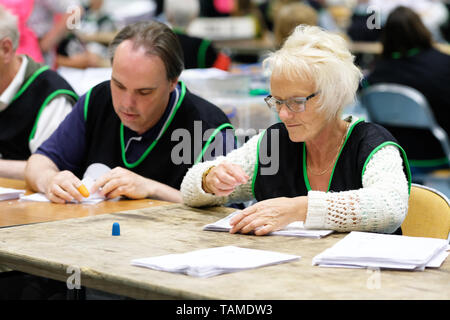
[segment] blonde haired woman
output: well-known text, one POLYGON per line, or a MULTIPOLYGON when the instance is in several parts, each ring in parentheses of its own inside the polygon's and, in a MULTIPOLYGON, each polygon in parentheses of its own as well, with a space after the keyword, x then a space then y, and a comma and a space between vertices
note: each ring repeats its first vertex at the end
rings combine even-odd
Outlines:
POLYGON ((410 181, 409 168, 405 154, 392 135, 382 127, 354 117, 341 119, 342 108, 353 101, 361 76, 343 39, 317 27, 300 25, 296 28, 281 49, 269 56, 264 62, 271 70, 271 94, 265 99, 269 107, 277 112, 282 122, 274 125, 225 157, 220 157, 213 161, 201 163, 191 168, 185 177, 181 186, 184 202, 190 206, 220 205, 256 199, 258 202, 242 211, 231 220, 232 232, 246 233, 254 231, 256 235, 262 235, 281 228, 294 221, 303 221, 306 228, 346 231, 354 230, 387 233, 401 233, 400 226, 407 212, 410 181), (271 162, 266 161, 269 154, 271 162))

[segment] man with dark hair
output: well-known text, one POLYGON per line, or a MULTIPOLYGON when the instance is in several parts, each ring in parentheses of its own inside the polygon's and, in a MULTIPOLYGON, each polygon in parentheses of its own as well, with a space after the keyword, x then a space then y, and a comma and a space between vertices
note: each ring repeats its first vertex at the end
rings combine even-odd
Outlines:
POLYGON ((108 198, 123 196, 135 199, 148 197, 181 203, 180 184, 187 170, 208 151, 208 142, 229 137, 232 143, 235 135, 226 133, 226 128, 232 128, 226 115, 217 107, 188 91, 183 83, 177 80, 183 68, 183 53, 176 35, 166 25, 156 21, 133 23, 121 30, 110 45, 112 68, 111 80, 103 82, 89 90, 79 101, 72 112, 50 138, 30 157, 26 172, 26 180, 33 190, 45 193, 52 202, 62 203, 74 200, 82 201, 82 194, 77 190, 81 185, 80 178, 88 166, 94 163, 102 163, 113 169, 98 179, 90 191, 94 193, 98 190, 108 198), (192 142, 189 149, 183 149, 189 156, 182 162, 174 158, 174 150, 180 145, 176 138, 180 132, 188 132, 192 142))
POLYGON ((16 52, 19 42, 19 35, 16 17, 0 5, 0 137, 0 177, 23 179, 26 162, 28 158, 39 146, 42 142, 46 140, 70 111, 78 97, 68 83, 54 71, 50 70, 48 66, 36 63, 32 58, 26 55, 20 55, 16 52))

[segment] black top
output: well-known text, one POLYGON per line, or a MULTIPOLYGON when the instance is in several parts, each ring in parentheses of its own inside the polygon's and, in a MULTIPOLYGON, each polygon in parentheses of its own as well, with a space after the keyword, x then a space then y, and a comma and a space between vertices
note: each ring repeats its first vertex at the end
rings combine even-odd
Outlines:
MULTIPOLYGON (((268 128, 258 144, 258 165, 253 184, 253 190, 256 200, 261 201, 267 199, 279 197, 287 197, 306 196, 311 189, 306 171, 306 151, 304 142, 292 142, 289 138, 288 132, 283 123, 279 123, 268 128), (269 158, 275 161, 268 162, 269 158), (278 159, 278 165, 274 164, 278 159), (277 160, 275 154, 279 155, 277 160)), ((336 192, 362 189, 362 178, 367 164, 374 152, 388 144, 396 145, 402 152, 404 160, 404 170, 407 178, 410 183, 410 175, 408 161, 405 154, 393 136, 381 126, 360 120, 351 127, 334 166, 327 191, 336 192)))
POLYGON ((179 100, 168 120, 164 126, 162 135, 153 142, 139 160, 129 164, 125 159, 124 152, 123 125, 113 108, 109 80, 93 88, 87 103, 86 138, 86 151, 85 162, 79 175, 83 173, 91 163, 102 163, 112 168, 117 166, 126 167, 130 170, 145 177, 150 178, 178 189, 187 170, 197 161, 209 137, 221 137, 220 131, 231 127, 228 118, 219 108, 188 91, 183 84, 179 100), (182 150, 183 142, 189 142, 188 148, 182 150), (182 162, 178 156, 183 156, 186 151, 188 155, 182 162), (219 127, 223 129, 215 131, 219 127))
MULTIPOLYGON (((408 86, 414 88, 422 93, 426 98, 434 114, 436 121, 449 135, 450 127, 450 56, 432 48, 421 52, 415 55, 398 59, 393 58, 380 60, 376 65, 374 70, 367 78, 369 84, 386 83, 394 83, 408 86)), ((400 142, 404 147, 410 159, 435 159, 443 156, 439 143, 434 139, 429 131, 417 129, 407 129, 386 127, 400 142)))
POLYGON ((16 95, 6 109, 0 112, 0 150, 1 158, 13 160, 26 160, 31 154, 29 147, 29 142, 34 136, 40 113, 54 98, 63 95, 69 96, 76 101, 78 97, 66 80, 46 66, 38 64, 28 57, 28 63, 23 84, 16 95))
POLYGON ((176 31, 178 37, 184 54, 185 69, 198 68, 208 68, 212 67, 217 58, 218 55, 216 50, 212 44, 211 41, 204 39, 187 35, 180 32, 176 31))

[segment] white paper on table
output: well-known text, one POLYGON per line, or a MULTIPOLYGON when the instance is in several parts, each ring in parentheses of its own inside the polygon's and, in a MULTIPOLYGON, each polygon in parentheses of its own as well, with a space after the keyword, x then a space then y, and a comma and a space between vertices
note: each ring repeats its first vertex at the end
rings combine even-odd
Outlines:
POLYGON ((6 188, 0 187, 0 201, 7 200, 11 200, 21 198, 19 197, 25 193, 25 190, 10 188, 6 188))
POLYGON ((396 269, 423 270, 427 267, 439 267, 445 259, 448 254, 446 251, 447 247, 447 241, 443 239, 416 237, 360 232, 353 231, 333 246, 327 249, 313 258, 312 264, 322 266, 328 265, 355 266, 396 269))
MULTIPOLYGON (((296 221, 284 227, 283 229, 269 233, 268 235, 292 236, 299 237, 320 238, 328 235, 334 232, 331 230, 323 230, 305 229, 302 221, 296 221)), ((226 217, 215 222, 204 226, 203 230, 208 231, 218 231, 227 232, 231 230, 231 226, 229 222, 231 218, 241 211, 235 211, 226 217)))
MULTIPOLYGON (((93 185, 98 178, 107 173, 111 169, 107 166, 103 164, 98 163, 94 163, 89 166, 83 176, 82 182, 89 191, 93 185)), ((20 197, 20 201, 50 202, 46 195, 42 193, 36 193, 29 195, 20 197)), ((105 201, 105 197, 103 196, 97 191, 96 193, 92 194, 87 198, 83 198, 83 199, 80 203, 85 204, 96 204, 100 202, 105 201)), ((76 199, 68 203, 79 203, 76 199)))
POLYGON ((132 260, 131 265, 138 266, 163 271, 186 274, 191 276, 200 277, 209 277, 220 274, 233 272, 288 262, 300 259, 300 256, 280 253, 271 251, 243 248, 232 246, 218 247, 198 250, 180 254, 173 254, 132 260))

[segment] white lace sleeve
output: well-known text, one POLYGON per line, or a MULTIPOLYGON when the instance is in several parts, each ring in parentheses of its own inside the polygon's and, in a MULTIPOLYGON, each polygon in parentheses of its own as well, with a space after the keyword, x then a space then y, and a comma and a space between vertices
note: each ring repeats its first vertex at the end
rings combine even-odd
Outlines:
POLYGON ((305 228, 326 229, 332 229, 338 231, 345 232, 353 230, 386 233, 392 233, 400 226, 406 215, 408 208, 408 182, 403 170, 402 159, 399 149, 391 144, 377 151, 368 162, 362 181, 363 189, 335 193, 331 192, 309 191, 308 196, 308 208, 305 228))
POLYGON ((219 157, 215 160, 203 162, 193 166, 189 170, 184 178, 180 189, 182 193, 184 203, 189 206, 193 207, 208 206, 223 205, 229 203, 236 203, 248 201, 253 199, 252 186, 253 175, 256 161, 258 140, 261 134, 253 137, 241 147, 229 153, 228 155, 219 157), (246 184, 237 187, 233 193, 226 197, 220 197, 205 192, 202 188, 202 176, 205 171, 212 166, 215 166, 224 161, 240 165, 247 175, 250 177, 246 184))

